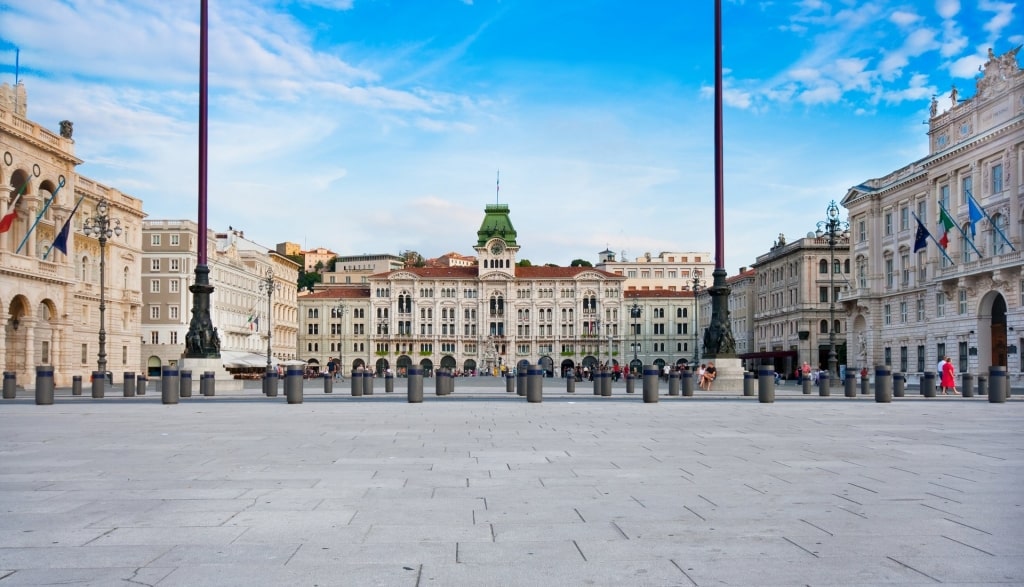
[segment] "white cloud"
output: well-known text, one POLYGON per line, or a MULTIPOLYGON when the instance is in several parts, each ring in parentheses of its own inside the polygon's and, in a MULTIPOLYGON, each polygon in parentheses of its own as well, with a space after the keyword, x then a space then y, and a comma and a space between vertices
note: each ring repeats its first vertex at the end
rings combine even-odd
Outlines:
POLYGON ((947 20, 955 17, 960 11, 961 6, 959 0, 936 0, 936 11, 940 17, 947 20))
POLYGON ((978 68, 987 61, 987 57, 980 53, 969 55, 962 57, 951 62, 948 67, 950 74, 955 78, 973 79, 978 72, 978 68))
POLYGON ((889 20, 898 26, 905 28, 917 23, 922 19, 918 14, 901 10, 897 10, 890 15, 889 20))
POLYGON ((831 103, 838 102, 842 96, 842 91, 838 84, 827 79, 817 86, 799 93, 797 99, 801 102, 808 105, 831 103))
POLYGON ((1021 5, 1008 2, 1001 2, 989 0, 980 0, 978 9, 995 13, 991 19, 983 25, 984 30, 990 34, 991 38, 997 38, 1004 28, 1006 28, 1013 20, 1015 8, 1019 9, 1021 5))

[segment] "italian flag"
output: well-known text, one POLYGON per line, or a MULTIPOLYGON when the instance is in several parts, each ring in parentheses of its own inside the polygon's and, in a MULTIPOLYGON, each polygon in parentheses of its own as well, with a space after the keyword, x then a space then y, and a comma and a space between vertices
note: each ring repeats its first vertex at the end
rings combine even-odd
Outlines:
POLYGON ((939 225, 942 230, 942 234, 938 242, 944 249, 948 248, 951 232, 955 226, 955 223, 949 215, 944 207, 940 207, 940 212, 939 225))

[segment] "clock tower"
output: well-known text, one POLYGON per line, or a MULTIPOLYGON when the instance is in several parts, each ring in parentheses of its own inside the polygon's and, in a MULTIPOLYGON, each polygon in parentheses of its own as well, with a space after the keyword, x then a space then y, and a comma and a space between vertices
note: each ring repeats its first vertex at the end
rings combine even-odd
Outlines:
POLYGON ((483 277, 493 277, 514 278, 515 272, 516 254, 519 249, 516 239, 517 234, 510 221, 508 204, 492 204, 486 206, 484 219, 478 232, 478 240, 475 247, 478 259, 478 276, 483 277))

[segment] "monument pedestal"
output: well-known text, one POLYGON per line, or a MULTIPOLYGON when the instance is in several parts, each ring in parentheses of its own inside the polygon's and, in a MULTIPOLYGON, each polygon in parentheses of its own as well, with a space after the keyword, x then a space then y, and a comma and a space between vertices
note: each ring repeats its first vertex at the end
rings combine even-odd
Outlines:
POLYGON ((228 391, 241 391, 243 387, 243 381, 234 378, 230 372, 224 367, 222 358, 199 358, 183 357, 179 362, 179 369, 192 370, 192 390, 194 395, 200 391, 200 376, 207 371, 214 372, 215 392, 228 391))
POLYGON ((743 385, 744 371, 741 359, 732 357, 712 358, 708 357, 701 362, 709 362, 714 363, 717 372, 716 377, 711 387, 711 392, 743 392, 743 385))

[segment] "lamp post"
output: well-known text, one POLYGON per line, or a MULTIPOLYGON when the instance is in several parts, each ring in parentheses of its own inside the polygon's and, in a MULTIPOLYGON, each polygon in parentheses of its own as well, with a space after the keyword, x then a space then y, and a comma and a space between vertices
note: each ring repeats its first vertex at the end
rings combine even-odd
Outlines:
MULTIPOLYGON (((639 361, 637 355, 638 351, 637 341, 638 331, 638 320, 641 316, 641 308, 635 300, 630 308, 630 315, 633 320, 634 348, 634 357, 633 364, 639 361)), ((631 369, 633 366, 631 363, 631 369)))
POLYGON ((844 238, 848 236, 849 223, 839 219, 839 208, 833 199, 826 209, 826 219, 817 223, 817 230, 815 234, 819 238, 826 236, 830 253, 829 274, 829 351, 828 364, 831 380, 838 379, 838 361, 835 349, 835 294, 834 289, 835 263, 835 248, 839 238, 844 238))
POLYGON ((267 294, 268 304, 267 329, 267 352, 266 373, 272 373, 271 345, 272 341, 272 298, 275 291, 280 292, 280 284, 277 284, 274 279, 274 273, 272 268, 268 268, 265 274, 265 277, 260 280, 259 287, 259 292, 267 294))
POLYGON ((344 337, 345 329, 344 318, 346 311, 346 305, 339 302, 335 308, 336 314, 340 321, 339 332, 339 347, 338 351, 339 355, 338 362, 339 360, 338 369, 342 380, 344 380, 345 369, 345 365, 343 357, 344 349, 344 337))
POLYGON ((699 291, 704 285, 702 277, 702 272, 697 268, 693 273, 694 314, 694 338, 693 361, 694 368, 698 364, 699 358, 699 304, 698 295, 699 291))
POLYGON ((382 315, 377 317, 377 334, 384 337, 388 336, 388 318, 382 315))
POLYGON ((110 218, 108 214, 109 208, 106 199, 101 199, 96 206, 96 214, 92 217, 86 219, 82 232, 87 236, 94 236, 98 238, 100 249, 100 299, 99 310, 100 314, 99 347, 97 362, 98 369, 105 378, 107 369, 106 353, 105 306, 105 248, 107 240, 115 235, 119 237, 122 233, 121 220, 110 218))

